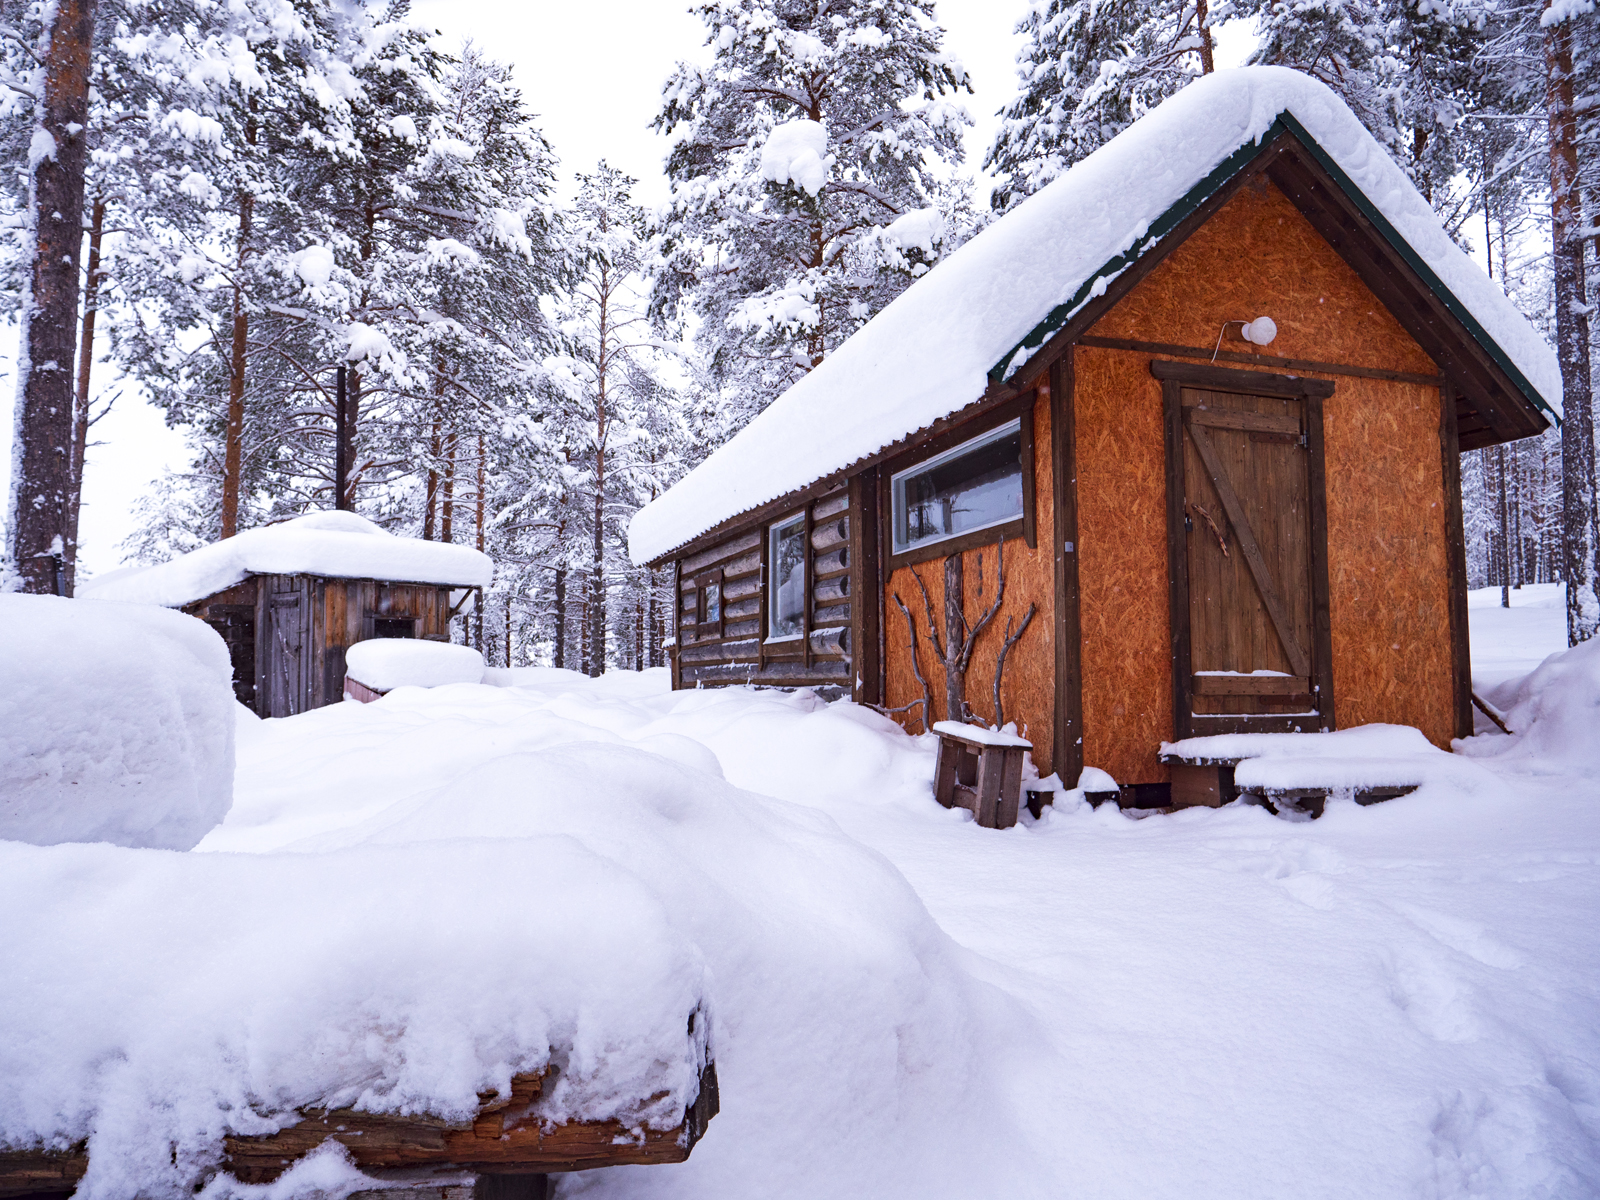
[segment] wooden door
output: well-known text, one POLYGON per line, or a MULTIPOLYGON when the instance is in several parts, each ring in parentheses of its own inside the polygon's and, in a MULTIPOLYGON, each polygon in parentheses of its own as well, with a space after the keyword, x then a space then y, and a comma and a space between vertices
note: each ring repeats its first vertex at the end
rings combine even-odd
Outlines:
POLYGON ((1303 381, 1229 371, 1210 375, 1196 368, 1189 379, 1169 380, 1169 538, 1174 579, 1173 597, 1175 726, 1180 737, 1224 732, 1314 730, 1333 727, 1326 574, 1326 535, 1321 454, 1321 395, 1294 394, 1303 381), (1275 394, 1235 389, 1260 386, 1253 378, 1284 381, 1275 394))
POLYGON ((268 630, 266 685, 268 701, 266 716, 281 717, 293 715, 306 710, 308 673, 310 606, 306 589, 290 581, 272 578, 267 596, 268 630))

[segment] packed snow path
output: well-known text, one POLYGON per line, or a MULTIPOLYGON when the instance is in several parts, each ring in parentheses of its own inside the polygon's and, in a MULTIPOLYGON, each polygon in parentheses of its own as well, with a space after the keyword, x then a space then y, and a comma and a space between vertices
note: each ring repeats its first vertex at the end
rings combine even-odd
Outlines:
MULTIPOLYGON (((547 764, 527 786, 560 791, 575 806, 606 806, 639 780, 628 746, 783 802, 823 857, 856 841, 887 857, 954 945, 916 949, 922 964, 958 964, 959 979, 906 972, 917 929, 897 891, 879 886, 851 898, 853 920, 841 921, 836 897, 791 878, 773 892, 816 907, 823 938, 800 938, 780 920, 764 930, 744 913, 699 924, 715 983, 723 1112, 687 1165, 569 1176, 561 1195, 719 1197, 829 1195, 1177 1197, 1570 1197, 1600 1194, 1600 752, 1586 744, 1506 767, 1487 756, 1488 784, 1466 795, 1433 786, 1372 809, 1333 801, 1322 821, 1295 824, 1243 806, 1134 820, 1111 809, 1063 808, 1007 831, 982 830, 928 798, 933 739, 907 739, 876 714, 800 694, 666 691, 664 672, 599 679, 537 670, 513 673, 516 686, 403 689, 370 706, 347 705, 241 729, 236 807, 200 849, 264 852, 325 844, 343 829, 380 827, 495 758, 547 764), (863 987, 851 964, 883 955, 876 985, 863 987), (834 821, 849 840, 821 837, 817 813, 834 821)), ((1600 672, 1591 668, 1571 702, 1600 704, 1600 672)), ((761 820, 779 820, 783 808, 749 797, 761 820)))

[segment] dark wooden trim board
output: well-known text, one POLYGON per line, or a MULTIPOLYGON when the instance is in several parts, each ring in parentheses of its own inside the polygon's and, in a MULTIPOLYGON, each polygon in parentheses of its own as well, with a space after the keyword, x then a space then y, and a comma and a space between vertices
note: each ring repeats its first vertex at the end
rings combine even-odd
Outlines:
POLYGON ((1460 454, 1456 420, 1457 406, 1453 385, 1447 381, 1440 389, 1440 433, 1443 477, 1449 614, 1452 666, 1454 679, 1453 712, 1456 737, 1471 737, 1474 725, 1472 709, 1472 681, 1467 586, 1467 575, 1460 465, 1460 454))
POLYGON ((1298 359, 1223 350, 1214 353, 1211 349, 1125 339, 1106 338, 1086 335, 1078 339, 1077 344, 1091 348, 1116 350, 1183 358, 1199 358, 1211 362, 1220 361, 1264 366, 1293 371, 1309 371, 1394 382, 1411 383, 1437 387, 1441 381, 1440 376, 1298 359))
POLYGON ((1054 553, 1056 596, 1055 647, 1055 713, 1053 769, 1069 787, 1075 786, 1083 768, 1082 662, 1078 536, 1073 353, 1070 347, 1053 365, 1047 380, 1051 407, 1051 449, 1055 540, 1054 553))
POLYGON ((879 686, 879 621, 883 595, 877 587, 878 567, 877 470, 871 469, 851 477, 849 485, 849 574, 851 598, 851 643, 853 678, 853 698, 859 703, 876 706, 884 703, 879 686))
POLYGON ((1172 710, 1174 741, 1191 736, 1191 701, 1192 661, 1190 638, 1187 549, 1184 520, 1185 485, 1181 385, 1175 377, 1162 378, 1163 399, 1169 580, 1169 647, 1172 677, 1172 710))
POLYGON ((1151 373, 1158 379, 1176 381, 1181 385, 1195 388, 1294 398, 1331 396, 1335 390, 1332 382, 1264 372, 1244 371, 1214 366, 1154 360, 1150 364, 1151 373))

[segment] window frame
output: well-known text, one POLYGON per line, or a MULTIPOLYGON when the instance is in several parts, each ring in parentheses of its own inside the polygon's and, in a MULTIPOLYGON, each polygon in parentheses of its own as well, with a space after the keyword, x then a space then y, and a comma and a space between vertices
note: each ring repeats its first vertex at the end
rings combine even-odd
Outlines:
POLYGON ((880 511, 881 534, 889 571, 1001 541, 1021 539, 1030 548, 1036 547, 1036 481, 1035 476, 1034 411, 1036 391, 1031 390, 1017 401, 985 415, 983 429, 960 428, 927 441, 912 455, 886 467, 881 475, 880 511), (1022 471, 1023 515, 962 533, 923 542, 902 552, 895 549, 895 481, 935 463, 952 457, 1018 421, 1021 442, 1020 455, 1022 471))
POLYGON ((724 588, 724 572, 719 568, 714 570, 700 573, 695 576, 693 582, 695 590, 695 628, 696 640, 707 638, 723 638, 725 629, 727 600, 724 588), (709 617, 708 591, 714 587, 717 591, 718 599, 717 614, 714 619, 709 617))
POLYGON ((809 507, 769 523, 764 532, 763 622, 765 635, 762 640, 763 646, 779 646, 803 641, 808 634, 813 565, 809 537, 809 507), (797 526, 802 536, 803 604, 799 631, 789 634, 776 634, 771 631, 777 626, 776 543, 780 533, 797 526))

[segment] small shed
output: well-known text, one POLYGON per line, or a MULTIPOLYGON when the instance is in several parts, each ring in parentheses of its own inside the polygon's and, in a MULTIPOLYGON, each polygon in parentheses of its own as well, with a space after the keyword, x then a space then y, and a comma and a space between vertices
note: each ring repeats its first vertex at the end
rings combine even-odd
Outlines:
POLYGON ((1190 85, 938 265, 680 482, 634 517, 629 540, 635 562, 674 566, 679 586, 673 685, 815 686, 883 708, 916 731, 944 719, 1017 724, 1041 769, 1072 780, 1087 762, 1114 774, 1126 803, 1159 807, 1172 799, 1160 743, 1205 733, 1334 729, 1377 721, 1416 726, 1438 746, 1472 731, 1459 452, 1538 434, 1559 416, 1560 378, 1554 354, 1499 287, 1452 242, 1427 202, 1344 104, 1322 84, 1284 68, 1220 71, 1190 85))
POLYGON ((87 598, 158 604, 200 617, 217 630, 229 647, 237 700, 263 717, 283 717, 339 701, 343 696, 346 648, 369 638, 414 638, 449 641, 451 621, 492 578, 492 563, 484 553, 465 546, 399 537, 352 512, 320 512, 251 530, 155 566, 118 571, 80 585, 79 594, 87 598))

